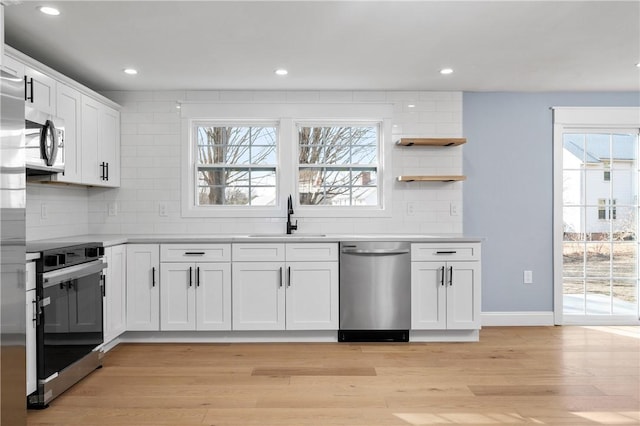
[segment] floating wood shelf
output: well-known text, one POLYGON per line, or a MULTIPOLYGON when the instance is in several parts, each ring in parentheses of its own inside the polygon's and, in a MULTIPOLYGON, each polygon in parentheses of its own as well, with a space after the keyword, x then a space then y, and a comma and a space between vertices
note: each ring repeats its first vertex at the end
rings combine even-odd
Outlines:
POLYGON ((443 147, 460 145, 466 143, 466 138, 402 138, 396 142, 396 145, 405 146, 441 146, 443 147))
POLYGON ((430 176, 398 176, 396 181, 403 182, 412 182, 416 181, 431 182, 443 182, 464 181, 466 178, 466 176, 460 175, 434 175, 430 176))

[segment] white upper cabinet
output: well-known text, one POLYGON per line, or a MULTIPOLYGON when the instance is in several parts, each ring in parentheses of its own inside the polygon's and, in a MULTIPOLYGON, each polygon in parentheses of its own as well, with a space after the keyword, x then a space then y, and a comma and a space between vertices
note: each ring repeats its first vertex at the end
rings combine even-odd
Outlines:
POLYGON ((25 68, 24 64, 9 56, 3 55, 2 70, 11 74, 17 77, 23 78, 24 76, 25 68))
POLYGON ((64 120, 64 150, 63 150, 65 169, 63 174, 54 175, 57 181, 78 184, 82 183, 81 118, 81 95, 79 91, 61 83, 57 83, 57 116, 64 120))
POLYGON ((81 131, 82 145, 82 182, 88 185, 111 187, 118 187, 120 183, 120 121, 119 112, 87 96, 82 95, 81 113, 82 117, 81 131))
POLYGON ((47 114, 56 115, 56 81, 38 70, 25 65, 25 100, 27 105, 47 114))

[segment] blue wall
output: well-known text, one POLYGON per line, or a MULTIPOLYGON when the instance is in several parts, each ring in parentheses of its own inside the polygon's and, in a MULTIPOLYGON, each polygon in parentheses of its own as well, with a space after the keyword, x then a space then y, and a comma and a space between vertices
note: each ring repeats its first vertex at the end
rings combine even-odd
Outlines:
POLYGON ((482 312, 553 311, 553 127, 551 106, 640 106, 640 92, 602 93, 470 93, 463 94, 463 130, 468 143, 463 148, 463 165, 466 178, 463 191, 464 215, 463 225, 465 234, 484 237, 482 272, 482 312), (523 270, 533 270, 533 284, 523 284, 523 270))

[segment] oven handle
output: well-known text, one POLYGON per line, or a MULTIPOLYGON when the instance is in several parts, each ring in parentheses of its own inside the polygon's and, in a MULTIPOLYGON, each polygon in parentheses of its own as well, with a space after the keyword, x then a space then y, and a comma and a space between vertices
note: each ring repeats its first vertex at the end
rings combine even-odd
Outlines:
POLYGON ((107 263, 100 260, 96 260, 91 262, 79 265, 72 266, 49 272, 43 273, 42 278, 43 288, 47 288, 58 284, 61 282, 78 279, 92 274, 100 272, 107 267, 107 263))

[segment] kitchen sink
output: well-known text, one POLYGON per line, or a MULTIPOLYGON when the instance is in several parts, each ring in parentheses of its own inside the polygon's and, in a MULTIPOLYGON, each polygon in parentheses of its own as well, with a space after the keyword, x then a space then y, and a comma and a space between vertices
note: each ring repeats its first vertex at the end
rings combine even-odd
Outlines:
POLYGON ((250 238, 279 238, 288 237, 309 238, 313 238, 326 237, 326 234, 297 233, 289 234, 283 233, 285 234, 251 234, 247 236, 250 238))

